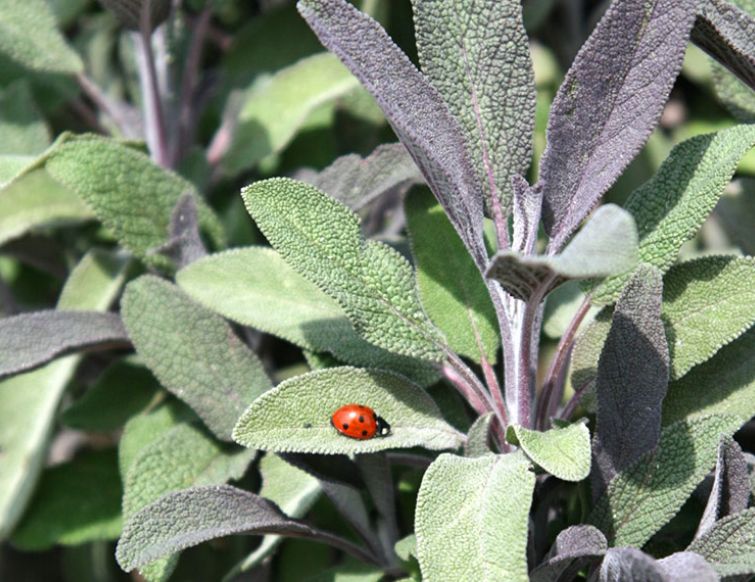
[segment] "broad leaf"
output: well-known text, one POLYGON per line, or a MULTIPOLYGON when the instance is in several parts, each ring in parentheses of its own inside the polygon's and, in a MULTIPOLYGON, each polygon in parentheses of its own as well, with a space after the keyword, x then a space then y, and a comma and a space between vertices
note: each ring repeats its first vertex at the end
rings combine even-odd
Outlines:
POLYGON ((485 264, 486 256, 482 235, 483 212, 481 190, 468 152, 460 125, 448 109, 441 96, 393 42, 379 24, 343 0, 301 0, 298 4, 299 10, 325 46, 339 57, 375 98, 399 138, 408 150, 480 268, 485 264))
POLYGON ((281 258, 279 254, 267 247, 249 247, 242 249, 235 249, 207 257, 180 271, 176 278, 181 288, 202 305, 234 321, 280 337, 305 349, 317 352, 329 352, 342 361, 356 366, 391 370, 402 374, 423 385, 430 385, 438 379, 439 374, 431 364, 412 358, 393 354, 369 343, 356 332, 338 303, 312 283, 300 275, 281 258))
POLYGON ((514 175, 525 175, 531 163, 535 107, 535 83, 527 36, 522 21, 522 4, 517 0, 477 3, 473 0, 413 0, 417 44, 422 70, 443 97, 450 110, 460 122, 478 174, 478 182, 483 186, 488 207, 506 216, 511 205, 511 180, 514 175))
POLYGON ((509 426, 507 433, 507 440, 522 449, 525 454, 531 461, 559 479, 570 481, 579 481, 589 476, 591 464, 590 433, 584 422, 578 422, 564 427, 556 427, 544 432, 529 430, 517 425, 509 426))
POLYGON ((467 439, 464 446, 464 454, 468 457, 478 457, 493 452, 490 445, 490 432, 492 424, 495 420, 495 414, 491 412, 477 418, 470 428, 467 434, 467 439))
MULTIPOLYGON (((665 272, 677 259, 681 246, 694 235, 713 209, 745 153, 755 145, 755 125, 740 125, 719 132, 695 137, 675 147, 654 177, 632 193, 624 208, 635 217, 640 239, 640 261, 653 265, 665 272)), ((593 293, 593 300, 598 303, 608 303, 615 300, 631 274, 626 274, 608 280, 593 293)))
POLYGON ((111 313, 100 313, 93 311, 74 311, 48 310, 8 317, 0 319, 0 378, 36 368, 57 357, 73 352, 111 345, 127 344, 128 340, 119 316, 111 313))
POLYGON ((405 211, 417 273, 417 282, 422 303, 429 317, 447 337, 449 345, 455 352, 478 362, 484 357, 491 363, 495 363, 500 345, 496 315, 486 286, 477 268, 441 208, 428 192, 415 192, 405 201, 405 211))
POLYGON ((316 371, 285 381, 256 400, 243 415, 234 430, 234 440, 246 446, 276 452, 292 452, 338 454, 367 453, 389 449, 421 446, 432 450, 453 449, 462 445, 463 436, 444 421, 439 409, 421 388, 392 373, 343 367, 316 371), (391 425, 391 434, 362 441, 349 438, 339 433, 331 424, 331 416, 339 407, 350 403, 362 404, 372 408, 391 425))
POLYGON ((156 249, 157 252, 166 256, 173 260, 177 268, 182 268, 205 256, 207 252, 201 239, 196 198, 189 193, 185 193, 179 198, 172 212, 169 228, 169 238, 167 242, 156 249))
POLYGON ((706 559, 699 554, 688 551, 677 552, 665 558, 661 559, 657 562, 665 576, 666 582, 687 582, 692 579, 698 582, 719 582, 720 578, 711 564, 706 561, 706 559))
POLYGON ((0 155, 32 156, 42 153, 50 143, 50 133, 48 127, 37 108, 27 82, 20 81, 12 84, 0 93, 0 134, 3 138, 0 148, 0 155))
POLYGON ((311 186, 288 179, 271 179, 248 186, 242 194, 248 211, 271 244, 291 266, 338 301, 362 337, 377 346, 401 355, 436 361, 442 358, 442 339, 423 311, 417 296, 413 271, 410 265, 398 252, 384 244, 374 241, 364 241, 360 232, 359 219, 351 210, 311 186))
POLYGON ((271 386, 259 359, 233 332, 230 326, 223 319, 190 300, 180 289, 154 276, 144 276, 128 285, 121 303, 124 323, 138 354, 166 388, 188 403, 218 437, 229 440, 235 422, 250 403, 271 386))
POLYGON ((608 546, 604 535, 594 527, 589 525, 578 525, 567 528, 559 533, 548 554, 537 568, 530 572, 530 582, 552 582, 560 580, 569 580, 588 563, 596 561, 606 553, 608 546))
POLYGON ((643 146, 657 122, 681 66, 699 0, 618 0, 613 2, 575 59, 552 105, 547 132, 548 144, 540 163, 540 174, 544 198, 543 218, 547 232, 551 238, 551 248, 559 249, 601 196, 613 183, 643 146))
POLYGON ((428 582, 450 580, 487 580, 528 581, 526 556, 528 519, 536 479, 528 462, 520 455, 488 455, 473 459, 444 454, 437 458, 424 475, 418 496, 415 521, 418 557, 424 579, 428 582))
POLYGON ((599 572, 599 582, 667 582, 659 565, 652 557, 635 548, 611 548, 606 553, 599 572))
POLYGON ((723 518, 709 531, 704 535, 691 543, 687 550, 701 555, 712 565, 719 575, 723 577, 755 574, 755 508, 751 508, 739 513, 723 518))
POLYGON ((633 219, 627 212, 614 205, 606 205, 599 208, 591 219, 562 252, 553 256, 523 255, 513 251, 500 251, 493 258, 487 271, 487 276, 496 279, 512 296, 527 301, 534 297, 542 297, 557 286, 570 279, 585 279, 608 276, 630 270, 637 262, 637 234, 633 219))

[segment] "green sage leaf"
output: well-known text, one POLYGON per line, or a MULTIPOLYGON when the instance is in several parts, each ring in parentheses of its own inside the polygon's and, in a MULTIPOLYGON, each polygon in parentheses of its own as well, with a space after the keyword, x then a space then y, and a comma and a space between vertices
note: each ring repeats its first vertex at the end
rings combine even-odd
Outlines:
POLYGON ((517 425, 509 426, 507 432, 507 440, 513 444, 519 446, 531 461, 556 477, 568 481, 579 481, 589 476, 591 463, 590 433, 584 422, 579 422, 563 427, 555 427, 544 432, 529 430, 517 425))
POLYGON ((687 550, 701 555, 710 563, 721 577, 755 575, 755 508, 751 508, 721 519, 711 530, 691 543, 687 550))

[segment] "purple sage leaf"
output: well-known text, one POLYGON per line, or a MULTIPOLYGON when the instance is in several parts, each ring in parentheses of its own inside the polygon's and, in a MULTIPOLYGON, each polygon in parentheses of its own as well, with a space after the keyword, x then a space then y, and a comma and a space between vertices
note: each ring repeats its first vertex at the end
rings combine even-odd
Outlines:
POLYGON ((601 557, 606 553, 608 546, 606 539, 602 532, 593 526, 587 525, 580 525, 570 527, 560 532, 549 552, 541 564, 529 574, 530 582, 554 582, 562 580, 572 580, 579 570, 583 568, 589 563, 601 557))
POLYGON ((666 582, 687 582, 693 580, 696 582, 719 582, 720 578, 711 564, 707 562, 705 558, 699 554, 688 551, 677 552, 657 562, 665 576, 666 582))
POLYGON ((169 231, 169 240, 164 244, 156 248, 155 252, 162 254, 173 260, 178 270, 207 255, 200 233, 198 210, 195 198, 189 193, 185 193, 177 202, 172 213, 169 231))
POLYGON ((626 547, 624 548, 612 548, 607 551, 600 569, 599 582, 668 582, 659 564, 650 556, 635 548, 626 547))

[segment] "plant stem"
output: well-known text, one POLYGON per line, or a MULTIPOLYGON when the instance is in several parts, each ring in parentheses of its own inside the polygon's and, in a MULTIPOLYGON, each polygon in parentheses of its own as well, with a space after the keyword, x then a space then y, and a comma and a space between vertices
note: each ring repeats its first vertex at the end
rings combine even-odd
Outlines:
POLYGON ((105 94, 100 87, 83 73, 79 73, 76 78, 78 84, 82 91, 94 104, 103 113, 109 118, 123 136, 127 138, 136 138, 140 135, 127 120, 118 104, 105 94))
POLYGON ((562 420, 569 420, 579 404, 588 388, 595 382, 591 379, 582 384, 574 393, 559 415, 558 418, 562 420))
POLYGON ((486 403, 484 398, 480 395, 463 375, 449 362, 445 362, 441 369, 444 376, 459 392, 465 400, 477 413, 481 415, 490 411, 491 409, 486 403))

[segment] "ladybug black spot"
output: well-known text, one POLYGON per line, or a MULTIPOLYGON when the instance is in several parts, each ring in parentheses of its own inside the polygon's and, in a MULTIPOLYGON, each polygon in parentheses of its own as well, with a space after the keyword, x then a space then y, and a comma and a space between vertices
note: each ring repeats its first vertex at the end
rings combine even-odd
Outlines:
POLYGON ((349 425, 346 423, 345 422, 342 426, 344 430, 348 430, 349 429, 349 425))
POLYGON ((367 436, 367 434, 368 434, 366 430, 363 430, 362 432, 362 436, 367 436))
POLYGON ((305 430, 306 429, 312 428, 312 424, 310 423, 305 423, 304 426, 305 430))
POLYGON ((377 414, 373 412, 373 420, 376 421, 377 421, 377 414))
POLYGON ((359 416, 359 421, 360 423, 364 423, 364 416, 359 415, 361 416, 359 416))

